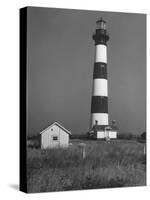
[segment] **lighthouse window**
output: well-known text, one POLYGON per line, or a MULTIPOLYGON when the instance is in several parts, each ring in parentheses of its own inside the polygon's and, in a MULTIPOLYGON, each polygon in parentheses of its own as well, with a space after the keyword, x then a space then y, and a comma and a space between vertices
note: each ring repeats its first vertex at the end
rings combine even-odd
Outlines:
POLYGON ((100 40, 101 43, 105 43, 105 40, 103 39, 100 40))

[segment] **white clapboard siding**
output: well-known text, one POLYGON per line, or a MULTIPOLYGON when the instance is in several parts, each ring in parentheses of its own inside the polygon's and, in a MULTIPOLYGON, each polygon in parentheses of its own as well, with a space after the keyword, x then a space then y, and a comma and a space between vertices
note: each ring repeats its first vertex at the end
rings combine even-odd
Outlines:
POLYGON ((97 139, 102 139, 107 137, 111 139, 116 139, 117 137, 117 131, 113 130, 108 130, 110 131, 106 130, 108 131, 97 131, 97 139))
POLYGON ((109 131, 109 138, 116 139, 117 137, 117 131, 109 131))
POLYGON ((97 139, 100 139, 105 138, 105 134, 104 131, 98 131, 97 134, 97 139))

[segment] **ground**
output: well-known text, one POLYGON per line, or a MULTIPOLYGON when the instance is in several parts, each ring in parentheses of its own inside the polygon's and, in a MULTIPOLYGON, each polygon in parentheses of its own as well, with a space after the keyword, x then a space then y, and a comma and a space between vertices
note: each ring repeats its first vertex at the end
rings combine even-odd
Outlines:
POLYGON ((71 190, 90 189, 99 188, 118 187, 137 186, 141 186, 146 185, 146 162, 144 152, 144 143, 140 143, 136 141, 131 140, 120 140, 112 141, 108 143, 104 141, 82 140, 74 140, 76 139, 70 141, 71 144, 69 148, 65 149, 58 149, 44 150, 32 148, 28 148, 27 155, 27 174, 28 192, 37 192, 60 191, 71 190), (86 153, 85 159, 82 158, 82 148, 78 143, 85 143, 86 145, 85 149, 86 153))

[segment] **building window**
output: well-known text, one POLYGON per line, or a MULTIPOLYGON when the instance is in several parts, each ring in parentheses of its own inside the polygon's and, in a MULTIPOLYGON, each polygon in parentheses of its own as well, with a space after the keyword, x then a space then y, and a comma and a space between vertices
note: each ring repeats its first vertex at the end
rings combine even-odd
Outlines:
POLYGON ((58 140, 58 137, 57 136, 53 136, 53 140, 56 141, 58 140))

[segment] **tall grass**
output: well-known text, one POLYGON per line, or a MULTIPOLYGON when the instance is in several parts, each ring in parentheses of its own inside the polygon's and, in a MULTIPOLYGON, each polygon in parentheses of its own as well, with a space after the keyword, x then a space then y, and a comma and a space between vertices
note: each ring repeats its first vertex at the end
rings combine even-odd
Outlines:
POLYGON ((77 142, 73 142, 73 145, 67 149, 54 149, 48 150, 32 149, 28 149, 27 170, 28 178, 28 192, 36 192, 59 191, 69 190, 90 189, 97 188, 116 187, 133 186, 146 185, 145 158, 143 154, 143 144, 138 143, 133 141, 131 142, 113 142, 109 143, 97 141, 84 141, 86 144, 86 158, 82 160, 81 148, 78 147, 77 142))

